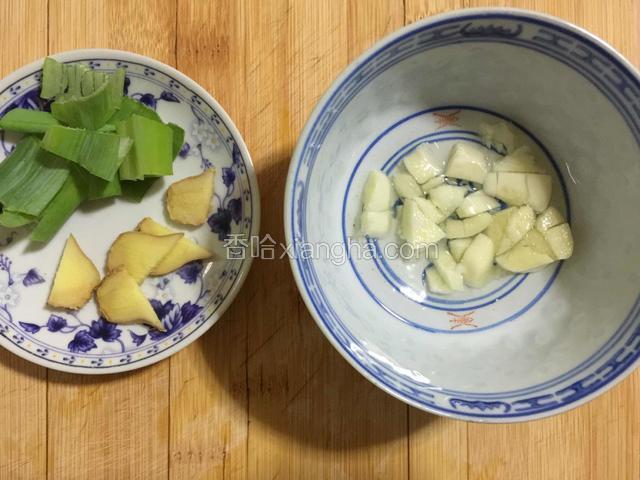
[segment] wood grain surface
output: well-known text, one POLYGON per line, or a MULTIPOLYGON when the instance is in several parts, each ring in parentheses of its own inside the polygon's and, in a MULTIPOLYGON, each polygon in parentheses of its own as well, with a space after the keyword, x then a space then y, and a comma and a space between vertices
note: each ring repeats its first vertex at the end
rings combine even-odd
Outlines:
MULTIPOLYGON (((210 332, 171 359, 137 372, 102 378, 88 378, 44 370, 0 350, 0 479, 325 479, 544 480, 549 479, 640 480, 640 371, 591 403, 563 415, 530 423, 504 426, 472 424, 440 418, 412 409, 383 393, 354 371, 322 336, 299 297, 287 260, 256 262, 238 300, 210 332)), ((295 142, 314 105, 333 79, 370 44, 405 24, 449 9, 478 6, 512 6, 540 10, 569 20, 603 37, 636 65, 640 65, 640 0, 369 0, 136 0, 0 0, 0 76, 49 53, 88 47, 118 48, 145 54, 179 68, 209 90, 230 114, 247 140, 259 178, 263 213, 262 233, 283 242, 283 193, 288 166, 295 142)))

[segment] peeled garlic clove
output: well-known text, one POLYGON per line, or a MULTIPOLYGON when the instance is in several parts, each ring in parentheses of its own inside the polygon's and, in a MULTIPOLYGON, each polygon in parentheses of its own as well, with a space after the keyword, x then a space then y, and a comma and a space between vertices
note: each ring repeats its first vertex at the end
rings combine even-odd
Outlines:
POLYGON ((438 176, 431 179, 425 183, 421 184, 421 188, 424 194, 428 194, 431 190, 443 184, 445 180, 443 175, 439 176, 438 176))
POLYGON ((550 175, 542 174, 527 174, 526 178, 528 195, 527 196, 527 204, 531 206, 536 212, 543 212, 549 205, 551 199, 552 187, 552 180, 550 175))
POLYGON ((458 142, 453 147, 450 154, 445 172, 445 176, 466 180, 477 183, 482 184, 490 170, 490 164, 488 155, 482 147, 467 143, 458 142))
POLYGON ((404 165, 407 170, 420 185, 425 183, 434 177, 442 174, 443 169, 443 165, 431 157, 426 144, 419 144, 414 150, 404 157, 403 161, 404 165))
POLYGON ((391 211, 379 212, 366 211, 361 214, 360 223, 360 229, 363 234, 375 237, 380 237, 386 235, 390 229, 392 224, 392 216, 391 211))
POLYGON ((547 255, 536 251, 530 247, 519 245, 496 257, 496 261, 500 267, 508 271, 516 273, 524 273, 536 270, 551 263, 555 260, 547 255))
POLYGON ((566 222, 564 217, 555 207, 551 206, 541 213, 536 220, 535 226, 537 230, 543 233, 547 230, 558 225, 560 225, 566 222))
POLYGON ((535 221, 535 214, 532 208, 527 205, 520 207, 511 215, 510 215, 505 228, 504 234, 498 247, 497 248, 497 254, 499 255, 505 252, 514 246, 518 242, 533 228, 535 221))
POLYGON ((448 245, 450 251, 452 255, 456 262, 460 261, 464 253, 470 244, 471 244, 472 240, 471 238, 457 238, 449 240, 448 245))
POLYGON ((363 190, 362 199, 363 207, 364 211, 382 212, 390 209, 393 202, 393 188, 390 179, 382 171, 371 171, 368 176, 363 190))
POLYGON ((495 172, 506 172, 529 173, 545 173, 543 169, 539 166, 537 161, 531 150, 528 146, 522 146, 506 156, 501 160, 494 163, 493 170, 495 172))
POLYGON ((446 236, 438 225, 426 217, 414 199, 407 199, 403 207, 401 221, 401 236, 415 248, 425 247, 431 244, 436 243, 446 236))
POLYGON ((517 143, 517 135, 513 128, 503 120, 494 124, 482 123, 479 128, 479 132, 483 142, 488 147, 493 147, 502 153, 514 151, 517 143))
POLYGON ((440 294, 450 294, 452 290, 446 283, 442 277, 438 272, 436 268, 429 268, 426 273, 426 278, 429 291, 433 293, 440 294))
POLYGON ((573 254, 574 243, 572 233, 569 224, 566 223, 553 227, 545 231, 544 236, 552 250, 556 258, 560 260, 568 259, 573 254))
POLYGON ((464 282, 472 287, 481 288, 488 282, 492 269, 495 251, 493 243, 489 237, 480 232, 473 240, 466 250, 460 262, 464 269, 464 282))
POLYGON ((510 207, 497 213, 492 216, 492 220, 489 226, 482 232, 487 235, 493 242, 496 250, 501 243, 509 217, 518 209, 515 207, 510 207))
POLYGON ((540 232, 535 229, 531 229, 523 238, 518 244, 518 245, 527 247, 531 248, 537 252, 548 256, 555 259, 556 256, 552 249, 550 245, 545 238, 540 232))
POLYGON ((450 289, 460 291, 464 289, 463 275, 457 270, 457 264, 449 251, 445 248, 439 248, 438 255, 433 261, 434 264, 439 274, 450 289))
POLYGON ((444 215, 447 216, 454 212, 463 201, 467 192, 467 188, 463 186, 457 186, 444 184, 431 190, 429 194, 429 198, 444 215))
POLYGON ((417 197, 413 199, 417 204, 427 218, 431 221, 437 224, 443 221, 447 216, 441 211, 435 205, 431 200, 420 197, 417 197))
POLYGON ((498 173, 494 172, 489 172, 486 177, 483 185, 483 189, 484 193, 488 195, 488 196, 497 197, 498 187, 498 173))
POLYGON ((445 231, 449 239, 471 237, 481 232, 491 224, 492 220, 492 216, 487 212, 461 220, 448 219, 445 223, 445 231))
POLYGON ((463 201, 457 209, 456 212, 459 218, 467 218, 491 210, 498 208, 500 206, 499 202, 492 197, 481 191, 476 191, 465 197, 463 201))
POLYGON ((499 172, 497 175, 497 188, 496 193, 494 196, 502 200, 509 205, 521 206, 527 203, 528 195, 527 178, 527 174, 507 172, 499 172))
POLYGON ((462 220, 448 219, 444 224, 444 229, 448 238, 451 239, 465 238, 466 237, 464 224, 462 220))
POLYGON ((418 197, 422 196, 422 191, 420 187, 413 177, 407 173, 401 172, 396 174, 393 178, 393 185, 398 196, 405 198, 409 198, 418 197))

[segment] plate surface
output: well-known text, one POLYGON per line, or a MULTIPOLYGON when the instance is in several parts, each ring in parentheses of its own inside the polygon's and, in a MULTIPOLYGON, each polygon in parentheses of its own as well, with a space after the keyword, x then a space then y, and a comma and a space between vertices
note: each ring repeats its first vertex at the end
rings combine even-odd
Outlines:
MULTIPOLYGON (((139 204, 120 199, 91 203, 75 213, 51 242, 44 247, 31 243, 26 230, 0 230, 0 345, 28 360, 61 371, 89 374, 112 373, 135 369, 160 361, 188 345, 208 330, 221 316, 236 296, 250 268, 251 258, 241 249, 232 249, 232 255, 228 254, 229 245, 258 234, 260 213, 257 181, 248 151, 236 127, 221 106, 203 89, 192 80, 167 65, 140 55, 110 50, 80 50, 54 55, 59 61, 84 63, 98 70, 126 69, 125 93, 157 111, 165 122, 173 122, 186 130, 185 143, 174 163, 174 175, 158 181, 139 204), (132 229, 147 215, 180 231, 217 254, 212 262, 193 262, 166 276, 146 279, 143 289, 168 331, 162 333, 142 325, 124 326, 111 324, 100 318, 94 301, 78 312, 53 311, 47 308, 45 304, 64 244, 69 234, 73 234, 85 252, 101 271, 110 245, 118 234, 132 229), (212 167, 216 169, 215 193, 209 219, 203 227, 187 230, 171 223, 164 211, 163 195, 167 186, 180 179, 212 167)), ((42 109, 47 107, 38 96, 42 62, 38 61, 13 73, 0 83, 0 115, 15 107, 42 109)), ((0 137, 1 159, 10 153, 16 138, 4 134, 0 137)))

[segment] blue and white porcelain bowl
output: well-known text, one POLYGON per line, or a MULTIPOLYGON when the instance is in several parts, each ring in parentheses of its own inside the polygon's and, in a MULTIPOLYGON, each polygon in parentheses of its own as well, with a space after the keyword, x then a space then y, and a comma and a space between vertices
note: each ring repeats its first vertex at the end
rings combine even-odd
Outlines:
POLYGON ((637 209, 640 204, 640 80, 637 71, 610 46, 584 30, 555 18, 523 10, 501 9, 477 9, 452 12, 415 23, 380 41, 352 64, 330 88, 313 113, 299 141, 288 176, 285 216, 288 240, 293 244, 292 268, 304 300, 325 335, 353 366, 379 387, 407 403, 430 412, 466 420, 494 422, 515 422, 543 417, 574 408, 610 388, 632 371, 640 356, 640 254, 635 243, 640 231, 637 209), (446 297, 426 293, 421 268, 382 256, 357 254, 368 246, 379 252, 382 242, 371 244, 359 235, 356 227, 362 188, 369 170, 391 170, 405 152, 424 140, 445 146, 452 141, 478 142, 478 123, 501 118, 511 121, 556 176, 553 203, 566 212, 577 240, 573 258, 537 273, 499 278, 482 290, 446 297), (326 244, 335 250, 327 256, 326 244))
MULTIPOLYGON (((140 204, 120 199, 93 203, 76 212, 52 241, 42 248, 28 242, 28 231, 0 229, 0 345, 32 362, 61 371, 90 374, 112 373, 136 369, 156 362, 187 346, 210 328, 221 316, 236 296, 250 268, 252 258, 239 252, 227 255, 229 241, 258 235, 260 219, 258 186, 251 159, 240 133, 222 107, 198 84, 173 68, 144 56, 113 50, 78 50, 54 55, 58 61, 84 63, 96 69, 111 71, 117 68, 126 68, 125 93, 156 110, 165 122, 173 122, 186 129, 185 143, 174 163, 174 175, 157 182, 140 204), (142 325, 123 326, 111 324, 100 317, 93 301, 78 312, 53 311, 46 308, 46 301, 66 238, 72 233, 95 264, 102 269, 110 245, 118 234, 134 228, 141 219, 148 216, 171 225, 164 212, 163 194, 169 184, 213 166, 217 169, 215 193, 207 225, 186 233, 218 255, 212 262, 194 262, 169 275, 146 280, 142 287, 167 330, 162 333, 142 325)), ((39 99, 42 59, 11 74, 0 82, 0 116, 15 107, 42 109, 48 106, 39 99)), ((0 160, 10 153, 16 139, 0 133, 0 160)))

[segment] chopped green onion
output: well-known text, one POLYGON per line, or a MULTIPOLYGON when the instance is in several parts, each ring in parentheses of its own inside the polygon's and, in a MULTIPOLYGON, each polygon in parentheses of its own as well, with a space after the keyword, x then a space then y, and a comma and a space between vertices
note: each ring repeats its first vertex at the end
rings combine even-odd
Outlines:
POLYGON ((89 69, 83 73, 81 84, 82 96, 87 96, 92 94, 104 84, 108 81, 108 76, 106 73, 94 70, 89 69))
POLYGON ((116 197, 122 195, 121 181, 116 174, 111 182, 107 182, 96 177, 92 177, 92 181, 88 185, 89 191, 87 200, 95 200, 116 197))
POLYGON ((117 174, 110 182, 97 177, 82 169, 77 167, 74 171, 82 184, 85 191, 87 200, 95 200, 109 198, 119 196, 122 194, 121 183, 117 174))
POLYGON ((135 142, 132 121, 122 121, 117 124, 117 132, 119 135, 134 139, 134 148, 131 149, 125 157, 119 169, 119 176, 121 180, 126 180, 135 181, 144 179, 144 173, 141 160, 135 153, 135 142))
POLYGON ((184 144, 185 131, 179 126, 173 123, 166 124, 171 128, 173 132, 172 145, 172 160, 176 158, 181 150, 184 144))
POLYGON ((12 228, 38 222, 32 233, 32 240, 42 242, 50 240, 77 208, 86 200, 103 199, 122 195, 138 203, 161 176, 173 174, 173 162, 182 148, 184 140, 184 130, 175 124, 165 124, 156 112, 142 103, 123 95, 125 72, 122 68, 112 73, 97 71, 84 64, 64 64, 48 57, 43 63, 41 97, 55 100, 51 105, 51 113, 15 108, 0 119, 0 129, 35 135, 44 134, 42 141, 30 136, 23 139, 5 161, 0 164, 0 226, 12 228))
POLYGON ((73 97, 79 98, 83 96, 82 87, 82 81, 85 74, 92 70, 87 66, 82 64, 73 64, 71 65, 65 65, 68 81, 67 94, 73 97))
MULTIPOLYGON (((94 88, 96 89, 100 88, 103 84, 107 82, 109 78, 109 76, 107 73, 98 71, 94 71, 94 88)), ((124 82, 123 84, 123 89, 124 87, 124 82)))
POLYGON ((113 179, 131 146, 131 139, 113 134, 90 131, 58 126, 53 126, 46 133, 41 143, 42 148, 79 165, 94 175, 108 181, 113 179))
POLYGON ((23 133, 45 133, 48 127, 60 124, 50 113, 41 111, 19 108, 17 108, 10 111, 0 119, 0 128, 4 130, 23 133))
POLYGON ((101 72, 96 71, 91 69, 87 69, 89 70, 84 71, 82 76, 81 83, 81 92, 82 96, 88 96, 92 94, 105 82, 106 74, 101 72))
POLYGON ((122 121, 127 120, 134 114, 140 115, 159 122, 162 121, 159 115, 155 111, 143 104, 135 100, 128 97, 123 97, 120 109, 109 119, 108 123, 116 125, 118 123, 122 121))
POLYGON ((37 217, 15 212, 4 210, 0 215, 0 226, 7 228, 18 228, 29 224, 34 222, 37 218, 37 217))
POLYGON ((41 96, 43 98, 69 99, 83 97, 91 95, 105 83, 107 82, 109 76, 104 72, 93 70, 88 66, 83 64, 63 64, 49 57, 44 60, 43 70, 41 96))
POLYGON ((143 180, 135 181, 125 181, 121 182, 122 194, 127 199, 137 203, 141 202, 144 197, 149 190, 160 178, 154 177, 150 177, 143 180))
POLYGON ((42 78, 42 84, 40 96, 45 99, 51 99, 65 92, 67 85, 67 78, 65 65, 50 57, 44 59, 42 78))
POLYGON ((38 242, 48 242, 59 230, 86 198, 86 193, 81 184, 80 176, 73 170, 64 185, 43 212, 37 225, 31 235, 31 240, 38 242))
POLYGON ((96 89, 94 70, 90 70, 85 72, 84 71, 81 81, 81 96, 88 96, 94 93, 96 89))
POLYGON ((172 142, 173 134, 172 128, 162 123, 139 115, 133 114, 126 122, 120 122, 119 128, 128 133, 133 140, 134 144, 125 161, 125 171, 120 170, 120 177, 124 180, 133 180, 140 179, 144 176, 164 176, 173 174, 173 146, 172 142), (127 175, 129 163, 133 166, 131 171, 138 176, 127 175), (127 125, 120 127, 123 123, 127 125))
POLYGON ((40 149, 40 141, 32 137, 26 137, 17 145, 15 149, 4 162, 0 163, 0 202, 6 210, 38 216, 61 188, 69 174, 67 162, 53 154, 40 149))
POLYGON ((90 95, 78 98, 74 96, 57 99, 51 106, 52 115, 61 122, 72 127, 86 128, 90 130, 96 130, 103 126, 112 116, 120 106, 122 101, 125 75, 124 70, 119 69, 110 76, 108 81, 101 86, 90 95))
POLYGON ((105 133, 109 133, 116 132, 116 127, 113 125, 109 124, 105 124, 104 126, 97 130, 97 132, 105 133))

